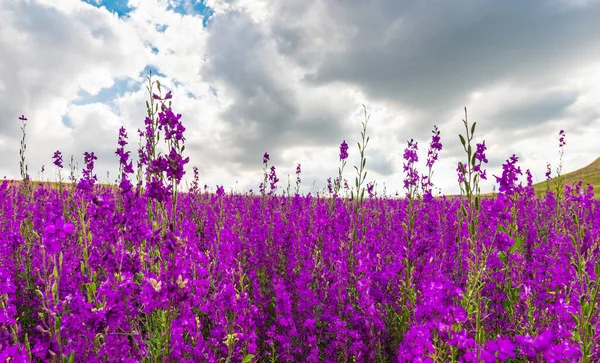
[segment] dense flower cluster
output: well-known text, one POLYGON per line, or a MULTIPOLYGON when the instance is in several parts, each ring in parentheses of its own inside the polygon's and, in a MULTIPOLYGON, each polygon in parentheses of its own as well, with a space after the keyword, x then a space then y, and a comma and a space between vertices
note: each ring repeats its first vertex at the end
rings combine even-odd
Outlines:
MULTIPOLYGON (((502 176, 496 177, 501 194, 468 204, 461 198, 420 198, 412 193, 405 199, 379 198, 371 181, 365 185, 369 197, 358 208, 354 201, 333 194, 323 197, 275 194, 278 177, 265 152, 262 195, 226 193, 222 185, 213 193, 198 188, 198 169, 194 168, 194 183, 191 192, 175 194, 187 161, 182 155, 183 129, 177 116, 165 108, 155 121, 148 117, 140 154, 146 167, 146 182, 134 186, 126 182, 133 171, 124 128, 119 131, 117 155, 122 169, 121 187, 95 185, 94 153, 84 153, 85 168, 78 188, 57 188, 43 184, 27 193, 21 191, 28 184, 0 183, 0 361, 89 362, 123 361, 232 362, 525 362, 600 361, 600 318, 598 305, 600 268, 600 203, 580 183, 566 187, 562 198, 550 192, 535 198, 529 171, 524 186, 515 154, 504 164, 502 176), (155 150, 158 132, 169 133, 169 154, 160 156, 155 150), (164 176, 173 183, 165 187, 164 176)), ((406 188, 417 186, 417 143, 411 140, 405 151, 406 188)), ((470 173, 482 173, 481 164, 487 162, 485 143, 480 143, 472 157, 470 173)), ((430 168, 442 146, 435 131, 427 161, 430 168)), ((295 172, 300 183, 299 163, 295 172)), ((465 177, 464 164, 458 171, 465 177)))
MULTIPOLYGON (((483 295, 487 302, 484 322, 487 335, 483 344, 477 343, 458 299, 464 289, 463 263, 455 257, 466 233, 459 222, 459 201, 442 198, 416 205, 415 236, 412 242, 415 265, 416 309, 403 329, 398 328, 399 271, 403 271, 405 230, 401 224, 408 207, 405 200, 370 199, 364 202, 364 233, 350 251, 347 244, 357 221, 349 205, 339 200, 331 212, 328 200, 309 197, 274 197, 265 205, 253 196, 227 195, 220 186, 217 194, 180 195, 177 213, 182 219, 180 230, 169 230, 169 217, 152 222, 143 193, 121 202, 111 189, 97 187, 85 218, 79 218, 77 207, 88 200, 92 192, 80 189, 68 200, 47 187, 37 189, 34 203, 28 203, 5 182, 0 189, 2 234, 0 256, 1 265, 0 356, 27 357, 24 341, 26 333, 34 357, 47 362, 56 354, 73 355, 75 360, 104 361, 127 358, 131 361, 160 356, 167 329, 170 360, 217 362, 230 354, 235 362, 251 354, 261 360, 317 362, 342 356, 359 361, 375 361, 377 357, 397 361, 449 361, 452 355, 465 361, 476 361, 477 353, 484 362, 515 358, 535 360, 538 355, 549 361, 578 360, 582 354, 573 333, 577 329, 571 315, 578 312, 583 291, 571 265, 578 254, 569 236, 584 234, 581 241, 590 255, 588 271, 599 258, 600 210, 590 194, 566 199, 558 210, 555 199, 519 199, 512 222, 503 216, 507 211, 493 199, 482 200, 482 243, 511 257, 507 260, 492 258, 488 262, 483 295), (570 218, 561 218, 561 210, 574 211, 581 223, 579 229, 570 218), (513 222, 517 234, 483 232, 502 229, 513 222), (54 315, 61 317, 58 331, 46 322, 54 315), (26 246, 29 255, 18 254, 26 246)), ((600 341, 598 311, 591 318, 595 342, 600 341)), ((600 347, 593 342, 592 358, 599 359, 600 347)))

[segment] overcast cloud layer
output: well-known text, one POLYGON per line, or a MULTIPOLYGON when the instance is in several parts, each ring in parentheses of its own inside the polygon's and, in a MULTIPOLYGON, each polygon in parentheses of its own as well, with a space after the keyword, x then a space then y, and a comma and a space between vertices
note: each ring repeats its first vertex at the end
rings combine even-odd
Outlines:
MULTIPOLYGON (((34 178, 55 179, 55 169, 50 167, 52 153, 58 149, 81 164, 83 151, 94 151, 99 157, 96 170, 101 181, 115 180, 119 160, 115 153, 119 125, 126 126, 134 155, 138 140, 136 129, 144 124, 147 74, 151 69, 163 86, 173 91, 175 111, 183 114, 190 163, 187 178, 191 180, 191 165, 199 166, 201 182, 242 191, 257 187, 262 179, 262 154, 268 150, 284 186, 298 163, 302 163, 304 192, 324 187, 328 177, 337 175, 339 145, 345 138, 351 146, 346 178, 353 179, 364 103, 370 113, 368 159, 369 180, 377 180, 379 191, 394 192, 402 188, 402 154, 408 139, 419 140, 422 166, 433 124, 439 125, 444 146, 433 180, 446 193, 457 193, 456 164, 463 157, 457 135, 462 129, 463 107, 468 106, 469 119, 478 123, 477 142, 485 139, 489 149, 488 175, 500 173, 500 164, 515 152, 523 169, 530 168, 536 181, 542 181, 547 163, 558 164, 558 130, 567 130, 566 171, 586 166, 599 156, 600 125, 600 1, 521 1, 463 0, 459 1, 265 0, 108 0, 0 0, 0 156, 0 177, 17 178, 19 173, 20 114, 27 115, 28 168, 34 178)), ((494 184, 491 180, 483 188, 490 191, 494 184)))

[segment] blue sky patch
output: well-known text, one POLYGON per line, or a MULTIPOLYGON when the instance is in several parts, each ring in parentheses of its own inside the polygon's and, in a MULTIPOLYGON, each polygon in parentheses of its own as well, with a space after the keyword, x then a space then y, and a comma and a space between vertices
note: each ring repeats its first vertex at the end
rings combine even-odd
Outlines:
POLYGON ((81 0, 84 2, 92 5, 99 8, 104 6, 108 10, 111 12, 116 13, 119 17, 123 17, 128 15, 133 9, 128 4, 128 0, 81 0))
POLYGON ((156 23, 155 28, 158 32, 165 32, 168 27, 168 25, 162 24, 157 24, 156 23))
POLYGON ((149 76, 149 72, 151 71, 153 76, 158 75, 156 76, 162 77, 166 77, 166 75, 158 70, 154 65, 146 65, 146 66, 142 72, 140 73, 139 77, 145 79, 149 76))
POLYGON ((73 128, 71 118, 66 114, 61 117, 61 119, 62 123, 68 128, 73 128))
POLYGON ((203 24, 205 28, 210 17, 214 12, 210 7, 206 6, 204 0, 179 0, 175 6, 169 5, 167 10, 171 10, 178 14, 185 15, 198 15, 203 17, 203 24))
POLYGON ((129 78, 118 78, 111 87, 101 89, 99 93, 95 95, 93 95, 83 90, 79 90, 78 99, 72 103, 78 105, 82 105, 96 103, 109 103, 116 98, 125 94, 125 93, 132 92, 139 88, 139 83, 129 78))

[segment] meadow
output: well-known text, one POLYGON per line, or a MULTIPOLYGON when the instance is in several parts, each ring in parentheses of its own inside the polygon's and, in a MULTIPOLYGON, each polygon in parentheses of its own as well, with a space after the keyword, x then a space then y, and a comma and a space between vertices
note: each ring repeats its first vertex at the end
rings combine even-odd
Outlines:
MULTIPOLYGON (((457 165, 457 179, 462 191, 461 197, 434 196, 433 170, 442 146, 440 131, 434 126, 425 163, 427 174, 418 173, 417 142, 409 141, 404 151, 404 195, 399 198, 376 195, 367 180, 368 117, 366 109, 358 149, 350 149, 344 140, 340 146, 340 166, 325 195, 298 194, 302 179, 301 165, 297 165, 295 185, 282 188, 268 152, 263 155, 264 179, 256 193, 228 193, 220 186, 214 194, 200 184, 197 168, 189 191, 181 185, 189 159, 185 155, 184 119, 172 109, 172 92, 165 93, 149 76, 147 111, 134 167, 124 127, 119 130, 115 154, 120 158, 119 186, 98 185, 94 169, 95 154, 86 151, 81 178, 72 167, 67 177, 60 150, 52 156, 59 181, 51 185, 31 182, 26 165, 26 117, 22 115, 23 133, 20 162, 22 182, 0 184, 0 362, 412 362, 600 362, 599 284, 600 272, 600 211, 592 187, 583 188, 581 183, 566 183, 559 170, 543 191, 534 189, 531 173, 520 169, 517 155, 506 159, 495 195, 481 196, 479 181, 492 176, 486 174, 486 144, 476 139, 476 124, 464 119, 464 134, 447 138, 464 145, 464 161, 457 165), (360 152, 361 162, 351 170, 345 170, 349 152, 360 152), (158 146, 163 144, 169 154, 158 154, 158 146)), ((561 155, 566 142, 563 130, 556 142, 561 155)))

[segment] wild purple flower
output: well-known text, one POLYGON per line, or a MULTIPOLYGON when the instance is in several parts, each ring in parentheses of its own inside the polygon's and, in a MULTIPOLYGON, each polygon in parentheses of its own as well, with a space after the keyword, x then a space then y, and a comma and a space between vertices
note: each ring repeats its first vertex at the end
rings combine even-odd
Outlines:
POLYGON ((178 185, 182 178, 185 173, 184 167, 189 161, 189 157, 185 158, 185 159, 179 154, 175 148, 171 148, 171 151, 166 159, 167 163, 166 172, 167 178, 174 180, 178 185))
POLYGON ((344 139, 340 146, 340 160, 346 160, 348 157, 348 145, 344 139))
POLYGON ((52 158, 54 159, 53 164, 59 168, 63 169, 63 161, 62 154, 58 149, 54 154, 52 158))
POLYGON ((166 202, 171 194, 172 185, 165 186, 158 176, 152 176, 150 183, 147 186, 147 190, 146 192, 148 197, 156 200, 159 202, 166 202))
POLYGON ((19 118, 19 120, 24 121, 29 120, 23 115, 22 114, 19 118))
POLYGON ((495 176, 497 184, 499 182, 499 192, 507 195, 511 195, 515 193, 522 185, 517 185, 519 178, 518 176, 522 174, 521 168, 515 166, 518 160, 517 156, 513 154, 502 166, 503 170, 501 177, 495 176))
POLYGON ((485 152, 487 149, 486 145, 485 144, 485 139, 482 143, 478 143, 476 146, 476 148, 475 159, 479 161, 484 163, 488 163, 488 160, 485 154, 485 152))
POLYGON ((500 361, 504 361, 510 358, 517 358, 515 353, 516 349, 515 343, 514 345, 509 338, 505 337, 500 337, 496 340, 487 342, 485 345, 485 350, 487 359, 483 361, 496 362, 498 358, 500 361))
POLYGON ((277 178, 275 166, 271 166, 270 172, 268 178, 268 179, 270 183, 270 193, 273 193, 276 189, 276 185, 279 180, 279 178, 277 178))
POLYGON ((84 161, 85 167, 82 172, 83 175, 78 185, 79 189, 88 190, 94 185, 97 180, 97 176, 93 173, 94 165, 94 161, 98 159, 93 152, 89 153, 84 151, 84 161))
POLYGON ((302 164, 298 163, 296 169, 296 183, 299 184, 301 183, 301 176, 300 178, 301 172, 301 165, 302 164))
POLYGON ((533 185, 533 178, 532 174, 529 169, 526 170, 527 182, 527 186, 530 187, 533 185))
POLYGON ((466 169, 466 168, 462 162, 458 162, 456 172, 457 170, 458 179, 458 183, 461 184, 465 182, 466 181, 465 172, 466 171, 462 169, 466 169))
POLYGON ((404 181, 404 187, 407 191, 407 196, 412 197, 419 181, 420 177, 415 165, 418 160, 418 143, 412 139, 408 141, 407 146, 404 151, 403 157, 405 161, 403 165, 403 169, 406 174, 404 181))
POLYGON ((547 163, 547 169, 545 174, 546 180, 551 180, 551 164, 549 163, 547 163))
POLYGON ((62 216, 54 222, 47 225, 44 229, 44 244, 49 253, 59 252, 61 248, 61 241, 65 239, 67 235, 72 234, 75 230, 74 225, 70 222, 66 222, 62 216))
POLYGON ((182 116, 181 114, 175 115, 170 108, 167 109, 159 113, 159 118, 158 129, 164 131, 165 135, 165 139, 168 141, 185 141, 183 134, 186 129, 182 124, 180 120, 182 116))
POLYGON ((263 156, 263 164, 267 164, 269 162, 270 158, 269 154, 266 151, 263 156))
POLYGON ((547 351, 551 346, 552 344, 552 340, 554 336, 552 330, 548 329, 541 334, 533 341, 533 346, 536 353, 543 353, 547 351))
POLYGON ((199 169, 195 166, 193 166, 193 178, 192 185, 190 189, 191 192, 194 193, 199 191, 199 169))
POLYGON ((432 131, 433 134, 428 151, 426 166, 430 169, 437 160, 439 156, 439 152, 441 151, 443 146, 440 142, 441 138, 440 137, 440 132, 438 128, 434 124, 434 128, 432 131))
POLYGON ((120 146, 114 153, 119 156, 120 160, 119 161, 120 165, 123 169, 123 173, 128 174, 134 173, 133 166, 131 161, 129 161, 129 156, 130 152, 128 151, 126 152, 124 148, 127 143, 127 134, 125 129, 122 125, 119 131, 118 145, 120 146))
POLYGON ((376 195, 373 192, 374 188, 374 184, 372 183, 368 183, 367 186, 367 192, 370 198, 372 198, 376 195))
POLYGON ((566 145, 565 136, 565 131, 561 129, 559 132, 559 147, 561 148, 565 146, 566 145))

